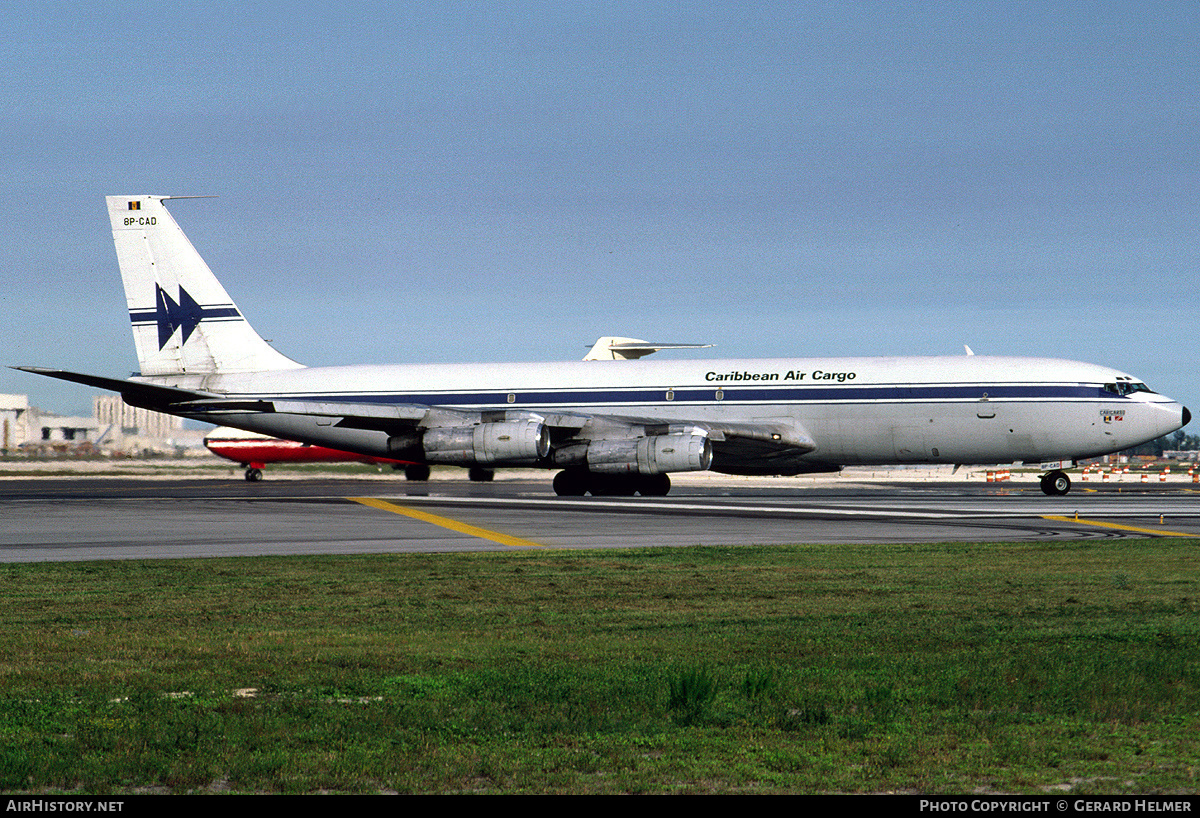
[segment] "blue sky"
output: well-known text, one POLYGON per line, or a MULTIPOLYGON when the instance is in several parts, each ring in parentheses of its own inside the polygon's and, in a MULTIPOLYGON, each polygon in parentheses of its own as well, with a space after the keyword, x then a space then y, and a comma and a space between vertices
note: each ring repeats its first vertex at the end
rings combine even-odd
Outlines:
MULTIPOLYGON (((6 15, 0 23, 0 215, 3 219, 0 360, 123 377, 137 367, 102 197, 108 194, 215 194, 220 198, 173 203, 173 214, 259 332, 290 356, 307 364, 578 359, 600 334, 717 344, 713 350, 661 355, 730 357, 919 354, 1008 354, 1071 358, 1117 366, 1192 406, 1200 406, 1193 283, 1200 244, 1200 6, 1193 2, 1133 3, 499 3, 425 2, 417 4, 170 4, 158 7, 66 2, 6 15)), ((91 391, 3 369, 0 389, 64 413, 90 413, 91 391)))

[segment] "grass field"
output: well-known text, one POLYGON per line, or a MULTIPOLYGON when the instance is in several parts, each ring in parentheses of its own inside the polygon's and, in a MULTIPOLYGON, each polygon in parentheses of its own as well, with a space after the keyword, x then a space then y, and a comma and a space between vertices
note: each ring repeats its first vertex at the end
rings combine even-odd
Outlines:
POLYGON ((277 558, 6 565, 0 611, 0 788, 6 791, 173 792, 665 793, 974 792, 1195 793, 1200 745, 1200 573, 1196 540, 1096 539, 1069 543, 758 547, 277 558))

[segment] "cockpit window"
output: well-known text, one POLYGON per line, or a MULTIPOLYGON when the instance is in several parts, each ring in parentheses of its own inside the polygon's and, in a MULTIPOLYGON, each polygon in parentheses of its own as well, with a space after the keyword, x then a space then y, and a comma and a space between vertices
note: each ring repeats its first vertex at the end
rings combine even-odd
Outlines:
POLYGON ((1124 396, 1139 392, 1154 393, 1146 384, 1140 382, 1126 381, 1119 381, 1121 382, 1105 384, 1105 390, 1114 394, 1124 396))

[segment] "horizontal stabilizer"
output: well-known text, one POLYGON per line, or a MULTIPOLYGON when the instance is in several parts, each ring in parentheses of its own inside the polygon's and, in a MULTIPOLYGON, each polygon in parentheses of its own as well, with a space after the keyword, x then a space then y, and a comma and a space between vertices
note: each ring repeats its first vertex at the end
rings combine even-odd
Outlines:
POLYGON ((658 351, 666 349, 695 349, 712 347, 712 344, 676 343, 666 343, 652 342, 631 338, 606 336, 599 339, 593 346, 583 360, 630 360, 640 358, 658 351))
POLYGON ((135 406, 152 409, 212 397, 211 393, 125 380, 39 367, 18 366, 12 368, 18 370, 46 376, 120 393, 125 401, 135 406))

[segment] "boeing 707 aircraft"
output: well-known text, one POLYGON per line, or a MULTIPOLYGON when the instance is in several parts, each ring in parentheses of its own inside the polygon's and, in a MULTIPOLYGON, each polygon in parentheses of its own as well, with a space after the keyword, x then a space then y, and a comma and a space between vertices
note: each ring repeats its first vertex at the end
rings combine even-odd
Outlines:
POLYGON ((684 346, 613 339, 603 360, 539 363, 306 367, 279 353, 256 333, 166 209, 167 196, 108 196, 107 204, 141 371, 126 380, 34 367, 23 370, 118 392, 134 406, 372 457, 490 469, 517 466, 559 469, 553 483, 557 495, 668 493, 671 473, 708 470, 741 475, 789 475, 840 470, 844 465, 1044 463, 1043 492, 1058 496, 1071 488, 1065 469, 1077 460, 1115 452, 1168 434, 1190 422, 1189 410, 1130 375, 1104 366, 1062 360, 981 356, 659 361, 637 359, 657 349, 684 346))

